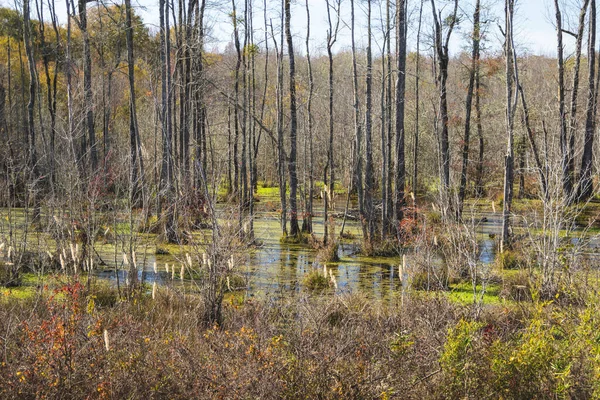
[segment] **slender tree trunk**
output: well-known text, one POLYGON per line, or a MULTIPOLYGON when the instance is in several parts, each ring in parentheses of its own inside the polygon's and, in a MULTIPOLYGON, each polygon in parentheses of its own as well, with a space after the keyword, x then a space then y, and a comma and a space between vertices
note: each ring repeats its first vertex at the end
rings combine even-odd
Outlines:
POLYGON ((579 201, 585 200, 591 197, 593 193, 592 171, 593 145, 596 122, 596 109, 597 87, 595 87, 596 49, 595 50, 596 34, 596 0, 590 0, 590 5, 588 39, 588 90, 586 110, 585 135, 584 139, 582 160, 580 172, 579 193, 579 201))
MULTIPOLYGON (((283 28, 281 34, 281 49, 275 37, 272 21, 271 23, 272 37, 277 57, 277 71, 276 100, 277 120, 276 124, 277 136, 277 166, 281 207, 280 224, 283 236, 287 236, 287 211, 286 190, 285 167, 285 154, 283 130, 283 28)), ((282 5, 282 20, 283 18, 283 3, 282 5)))
POLYGON ((129 124, 130 146, 130 180, 131 190, 130 194, 131 204, 135 206, 139 204, 139 179, 142 179, 139 175, 139 159, 140 155, 138 151, 136 105, 135 83, 134 70, 133 39, 133 32, 131 20, 131 5, 130 0, 125 0, 126 20, 126 37, 127 53, 128 71, 129 93, 129 124))
POLYGON ((478 156, 476 168, 475 191, 475 195, 480 198, 484 193, 483 183, 484 165, 484 145, 485 145, 483 133, 481 106, 481 88, 480 83, 481 73, 480 66, 477 65, 475 80, 475 99, 476 121, 478 144, 478 156))
MULTIPOLYGON (((242 59, 241 56, 241 48, 239 39, 239 35, 235 0, 232 0, 232 8, 233 10, 232 19, 234 31, 234 40, 237 57, 235 68, 235 78, 234 87, 235 105, 233 111, 234 116, 233 120, 234 128, 234 152, 233 156, 234 164, 234 175, 235 185, 234 193, 238 200, 241 198, 240 187, 241 180, 239 164, 240 158, 238 152, 238 146, 240 133, 239 114, 239 78, 242 59)), ((240 211, 240 226, 241 224, 241 209, 240 211)))
POLYGON ((355 132, 354 157, 354 167, 353 169, 354 175, 353 179, 358 199, 359 213, 363 230, 363 237, 368 238, 366 219, 367 220, 364 210, 363 184, 362 157, 362 132, 360 112, 360 105, 356 54, 355 37, 355 0, 351 0, 351 32, 352 54, 352 68, 353 84, 354 102, 353 106, 354 110, 354 128, 355 132))
POLYGON ((450 160, 449 137, 449 119, 447 93, 447 87, 449 56, 448 49, 450 37, 457 20, 458 0, 454 0, 454 8, 452 14, 447 17, 445 22, 443 23, 440 16, 437 15, 435 4, 435 0, 431 0, 433 17, 434 18, 435 34, 434 46, 436 50, 438 68, 437 81, 439 89, 439 137, 441 157, 441 188, 442 202, 446 208, 450 207, 449 191, 450 187, 450 160), (443 26, 447 24, 445 37, 443 38, 443 26))
POLYGON ((82 33, 83 41, 84 63, 83 71, 84 75, 84 97, 86 113, 85 114, 85 126, 87 133, 89 143, 86 142, 85 135, 82 144, 82 154, 86 154, 89 146, 90 158, 90 164, 92 175, 97 170, 97 150, 94 126, 93 95, 92 90, 92 65, 90 45, 89 34, 87 24, 87 15, 86 0, 78 0, 79 14, 79 26, 82 33))
POLYGON ((37 178, 38 173, 36 149, 36 134, 34 116, 37 81, 37 76, 31 36, 30 7, 30 0, 23 0, 23 34, 25 50, 28 62, 29 80, 29 100, 27 104, 27 132, 26 137, 28 138, 27 157, 27 163, 30 185, 31 196, 33 200, 33 221, 38 222, 40 215, 40 208, 36 185, 37 178))
POLYGON ((309 153, 309 179, 308 200, 306 210, 306 216, 303 222, 303 226, 302 228, 304 232, 313 232, 312 221, 314 190, 314 160, 313 137, 313 129, 312 106, 314 87, 314 83, 311 58, 310 53, 310 18, 309 1, 305 0, 307 20, 306 47, 306 53, 309 85, 308 90, 309 90, 307 104, 307 123, 308 131, 309 153))
MULTIPOLYGON (((511 247, 510 238, 511 240, 512 232, 510 221, 513 193, 514 171, 514 113, 518 98, 516 92, 514 103, 513 100, 513 79, 517 80, 514 71, 513 25, 514 0, 506 0, 505 7, 505 46, 506 68, 506 117, 507 139, 507 152, 505 158, 505 168, 504 187, 503 210, 502 217, 503 223, 502 227, 501 252, 511 247)), ((518 88, 518 81, 516 85, 518 88)))
POLYGON ((420 126, 419 127, 420 111, 420 45, 421 29, 422 25, 423 1, 421 1, 419 9, 419 18, 416 43, 415 88, 415 128, 413 146, 413 166, 412 189, 416 199, 416 197, 419 190, 418 179, 418 158, 420 126))
POLYGON ((366 55, 367 59, 366 72, 366 87, 365 134, 366 154, 365 177, 365 187, 364 196, 367 227, 367 242, 372 246, 374 241, 375 227, 375 216, 373 199, 374 193, 374 183, 372 133, 372 65, 371 42, 371 0, 367 0, 367 44, 366 55))
POLYGON ((569 153, 567 135, 567 116, 565 110, 565 95, 564 72, 563 40, 562 17, 558 0, 554 0, 556 24, 557 44, 557 57, 558 79, 559 112, 560 134, 560 142, 563 189, 566 199, 570 198, 572 191, 572 183, 569 171, 569 153))
POLYGON ((327 38, 328 70, 328 77, 329 91, 328 95, 329 117, 328 125, 329 131, 328 153, 327 164, 324 174, 324 184, 326 191, 324 198, 324 237, 323 242, 327 246, 329 237, 329 220, 328 210, 330 206, 329 199, 333 200, 334 194, 334 185, 335 181, 333 145, 334 133, 334 71, 333 46, 336 42, 340 19, 340 0, 326 0, 327 8, 328 25, 327 38), (335 25, 331 17, 332 8, 336 15, 335 25))
POLYGON ((469 154, 470 132, 472 106, 476 69, 478 69, 480 48, 480 0, 476 0, 475 9, 473 16, 473 24, 472 51, 471 68, 469 72, 469 81, 466 99, 466 107, 464 131, 462 155, 462 163, 461 176, 459 190, 459 201, 456 215, 459 220, 462 218, 463 204, 465 199, 466 191, 469 154))
POLYGON ((578 28, 576 39, 575 62, 572 87, 571 92, 571 102, 569 124, 569 138, 568 149, 569 157, 568 162, 569 178, 571 182, 571 192, 567 201, 571 202, 575 200, 574 195, 576 195, 575 182, 575 139, 577 127, 577 104, 579 89, 579 80, 584 29, 587 10, 590 0, 584 0, 580 10, 578 28))

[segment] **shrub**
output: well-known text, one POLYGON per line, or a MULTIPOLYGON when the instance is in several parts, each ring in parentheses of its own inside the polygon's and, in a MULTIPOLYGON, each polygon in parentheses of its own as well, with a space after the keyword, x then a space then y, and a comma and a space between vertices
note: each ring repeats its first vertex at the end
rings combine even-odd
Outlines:
POLYGON ((441 213, 437 210, 428 210, 425 214, 426 221, 431 225, 437 225, 441 223, 442 221, 442 217, 441 213))
POLYGON ((455 326, 449 329, 448 336, 440 357, 440 364, 445 380, 443 387, 444 395, 450 398, 466 398, 479 397, 473 391, 481 390, 485 375, 485 361, 474 355, 478 352, 478 342, 480 340, 480 331, 483 326, 483 323, 461 319, 455 326))
POLYGON ((303 279, 303 283, 306 288, 313 291, 318 291, 323 290, 329 287, 330 283, 329 277, 325 276, 320 270, 315 268, 306 274, 303 279))
POLYGON ((503 275, 502 286, 499 296, 503 298, 516 301, 532 301, 532 290, 531 279, 526 271, 516 271, 516 273, 506 274, 503 275))
POLYGON ((523 255, 516 251, 512 250, 505 250, 502 252, 498 252, 496 258, 496 263, 500 269, 518 269, 524 267, 525 263, 523 255))
POLYGON ((318 250, 317 256, 317 260, 322 263, 336 262, 340 261, 338 252, 339 248, 339 242, 335 241, 336 242, 332 242, 325 246, 321 246, 318 250))

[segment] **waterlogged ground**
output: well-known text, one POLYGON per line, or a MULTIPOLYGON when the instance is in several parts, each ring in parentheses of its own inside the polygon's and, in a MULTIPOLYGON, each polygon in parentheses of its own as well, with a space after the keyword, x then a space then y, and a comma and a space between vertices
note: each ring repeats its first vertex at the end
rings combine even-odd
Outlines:
MULTIPOLYGON (((245 256, 244 265, 236 265, 237 272, 245 279, 239 287, 246 296, 270 297, 283 295, 290 296, 307 290, 303 284, 304 276, 314 268, 322 270, 323 266, 317 262, 317 252, 308 246, 302 245, 284 244, 280 242, 281 232, 277 213, 267 210, 276 199, 259 203, 254 226, 256 239, 260 246, 240 249, 245 256)), ((359 224, 353 220, 346 220, 345 232, 355 236, 353 240, 342 241, 338 251, 340 262, 328 263, 327 267, 336 276, 337 288, 330 289, 329 293, 360 292, 372 298, 385 298, 400 293, 402 288, 399 276, 400 255, 393 257, 364 257, 359 254, 361 231, 359 224)), ((182 282, 177 278, 173 281, 171 272, 174 264, 177 274, 187 253, 201 252, 203 247, 173 246, 159 246, 168 250, 169 254, 156 255, 156 236, 148 234, 137 234, 134 241, 139 269, 139 278, 150 283, 155 281, 160 284, 177 285, 185 290, 196 290, 193 281, 186 279, 182 282), (165 264, 171 265, 171 271, 166 273, 165 264), (159 272, 154 272, 155 263, 159 272)), ((494 262, 497 241, 501 228, 500 208, 481 201, 465 208, 465 219, 472 222, 480 242, 479 265, 489 266, 494 262)), ((123 284, 127 278, 126 268, 123 264, 123 247, 128 245, 130 236, 127 224, 121 223, 113 234, 118 245, 100 241, 95 250, 103 265, 96 267, 95 274, 114 283, 123 284)), ((572 236, 569 240, 574 244, 584 240, 583 250, 600 267, 600 247, 597 233, 589 228, 584 234, 572 236)), ((12 210, 10 217, 7 210, 0 210, 0 237, 6 237, 9 232, 9 220, 17 229, 22 237, 27 221, 22 210, 12 210)), ((49 236, 30 232, 28 236, 29 246, 50 250, 57 249, 55 244, 49 236)), ((468 283, 454 286, 452 294, 459 301, 468 302, 472 300, 472 287, 468 283)), ((323 228, 321 213, 317 213, 314 223, 315 236, 322 237, 323 228)), ((206 244, 210 239, 210 231, 194 232, 195 241, 206 244)), ((497 301, 497 287, 489 286, 486 300, 497 301)), ((339 232, 342 223, 341 218, 336 218, 335 232, 339 232)), ((412 253, 407 249, 407 264, 412 263, 412 253)), ((525 230, 525 224, 517 224, 516 231, 525 230)), ((340 206, 335 212, 338 216, 344 212, 340 206)), ((433 259, 431 263, 441 263, 441 259, 433 259)), ((526 214, 531 221, 534 212, 526 214)), ((34 284, 29 277, 26 284, 34 284)))

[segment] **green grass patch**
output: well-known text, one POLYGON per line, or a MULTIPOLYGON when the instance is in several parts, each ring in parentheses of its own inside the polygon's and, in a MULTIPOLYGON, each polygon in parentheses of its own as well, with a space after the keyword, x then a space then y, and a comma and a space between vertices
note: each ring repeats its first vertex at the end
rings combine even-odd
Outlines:
MULTIPOLYGON (((448 299, 454 302, 465 305, 473 304, 473 288, 471 282, 463 282, 449 285, 449 290, 447 293, 448 299)), ((486 286, 486 291, 483 297, 483 304, 501 304, 504 300, 500 297, 501 285, 497 283, 491 283, 486 286)), ((482 288, 479 283, 477 286, 478 295, 482 288)))

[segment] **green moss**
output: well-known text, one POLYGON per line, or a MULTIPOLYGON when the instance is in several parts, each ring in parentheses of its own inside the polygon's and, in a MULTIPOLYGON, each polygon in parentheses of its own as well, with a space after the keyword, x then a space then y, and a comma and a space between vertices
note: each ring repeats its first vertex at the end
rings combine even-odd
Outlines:
POLYGON ((279 197, 280 193, 280 191, 279 187, 263 187, 259 186, 257 189, 256 194, 259 198, 278 197, 279 197))
POLYGON ((0 287, 0 298, 9 299, 25 300, 33 298, 36 294, 36 287, 30 286, 20 286, 18 287, 12 287, 10 288, 0 287))
MULTIPOLYGON (((471 282, 462 282, 455 284, 451 284, 448 293, 449 300, 461 304, 466 305, 473 304, 473 288, 471 282)), ((502 303, 502 298, 500 297, 501 285, 497 283, 491 283, 486 286, 486 291, 483 297, 483 304, 498 304, 502 303)), ((479 294, 481 292, 482 286, 477 284, 476 289, 479 294)))

